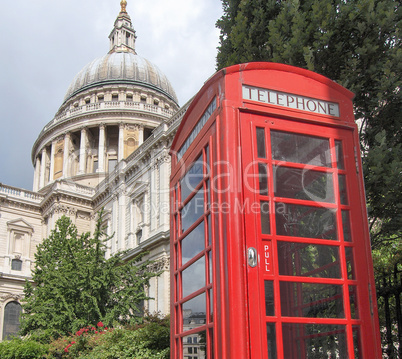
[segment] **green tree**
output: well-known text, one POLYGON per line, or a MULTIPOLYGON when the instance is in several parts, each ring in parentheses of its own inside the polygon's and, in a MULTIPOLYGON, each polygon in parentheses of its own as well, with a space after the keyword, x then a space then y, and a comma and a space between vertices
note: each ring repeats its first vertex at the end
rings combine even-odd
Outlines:
POLYGON ((33 285, 27 281, 24 289, 25 295, 24 312, 21 318, 21 334, 46 333, 46 335, 55 337, 75 332, 80 328, 90 324, 94 325, 100 321, 109 326, 116 322, 121 323, 134 323, 139 316, 141 303, 148 298, 144 291, 144 287, 148 285, 149 279, 158 274, 148 271, 149 261, 142 261, 144 254, 126 262, 122 260, 122 253, 117 253, 106 260, 106 247, 105 243, 108 239, 102 226, 102 213, 100 213, 93 236, 88 233, 79 235, 76 227, 69 218, 64 216, 57 221, 55 228, 47 239, 38 245, 35 257, 35 267, 33 271, 33 285))
POLYGON ((401 93, 402 55, 400 32, 402 11, 399 0, 289 0, 285 1, 271 0, 250 0, 248 1, 223 1, 224 14, 216 23, 221 32, 217 58, 217 67, 221 68, 238 63, 254 61, 270 61, 284 63, 309 69, 328 77, 354 92, 356 96, 354 100, 355 115, 361 126, 361 146, 363 154, 365 179, 373 246, 380 245, 383 241, 400 239, 402 226, 402 192, 401 188, 402 154, 402 97, 401 93))
MULTIPOLYGON (((402 70, 401 25, 402 15, 401 2, 396 0, 255 0, 222 1, 224 13, 217 25, 221 32, 217 58, 217 69, 239 63, 257 61, 270 61, 288 64, 308 69, 328 77, 355 93, 354 106, 355 116, 359 124, 364 174, 372 244, 375 261, 382 259, 391 261, 385 266, 388 270, 380 270, 385 263, 375 263, 377 288, 381 314, 386 312, 384 295, 388 296, 389 304, 390 316, 396 324, 392 329, 386 322, 385 315, 380 316, 381 325, 387 328, 388 333, 399 327, 399 356, 402 357, 402 321, 400 313, 401 278, 400 267, 393 265, 391 256, 378 254, 384 251, 391 253, 394 257, 400 255, 402 235, 402 108, 401 82, 402 70)), ((387 344, 389 348, 392 335, 388 335, 387 344)), ((394 355, 391 350, 387 355, 394 355)))

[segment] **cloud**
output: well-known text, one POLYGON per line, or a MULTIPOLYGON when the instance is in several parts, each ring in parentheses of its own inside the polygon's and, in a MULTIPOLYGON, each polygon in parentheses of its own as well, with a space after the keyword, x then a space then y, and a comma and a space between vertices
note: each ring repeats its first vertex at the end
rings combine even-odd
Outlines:
MULTIPOLYGON (((1 56, 0 99, 1 116, 0 147, 0 182, 13 186, 32 189, 33 169, 31 162, 31 148, 42 128, 51 120, 61 104, 68 87, 76 74, 90 61, 107 53, 109 46, 108 36, 120 9, 119 0, 58 0, 20 0, 17 6, 15 2, 4 2, 0 16, 0 30, 3 35, 0 39, 1 56)), ((179 104, 183 104, 195 94, 215 69, 216 48, 218 44, 218 31, 215 27, 215 22, 221 15, 221 2, 216 0, 197 1, 193 0, 181 0, 142 2, 129 0, 127 8, 137 32, 137 52, 158 66, 167 76, 175 89, 179 99, 179 104)))

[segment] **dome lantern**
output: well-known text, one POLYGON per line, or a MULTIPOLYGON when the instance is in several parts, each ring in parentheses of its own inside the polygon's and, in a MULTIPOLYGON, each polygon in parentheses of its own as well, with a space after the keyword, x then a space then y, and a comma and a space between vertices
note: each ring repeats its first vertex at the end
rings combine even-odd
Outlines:
POLYGON ((110 44, 110 48, 109 53, 118 52, 131 52, 136 54, 135 50, 135 46, 136 34, 134 29, 132 25, 131 19, 126 10, 127 1, 123 0, 120 2, 121 10, 114 23, 114 27, 109 36, 110 44))
POLYGON ((174 90, 168 79, 156 66, 146 59, 138 55, 135 50, 135 44, 136 34, 132 24, 131 19, 126 10, 127 1, 121 0, 121 10, 114 23, 114 27, 109 36, 110 44, 110 49, 107 55, 96 59, 90 63, 79 72, 72 82, 66 93, 63 104, 59 110, 64 111, 64 106, 69 99, 82 92, 95 87, 110 84, 140 85, 148 89, 155 90, 167 97, 177 105, 178 101, 174 90))

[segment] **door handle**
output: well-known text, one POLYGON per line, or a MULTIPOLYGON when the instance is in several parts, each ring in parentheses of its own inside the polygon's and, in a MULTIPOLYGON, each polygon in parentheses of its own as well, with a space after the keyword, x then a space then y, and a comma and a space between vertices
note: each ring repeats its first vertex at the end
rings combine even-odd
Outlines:
POLYGON ((248 265, 253 268, 257 266, 258 259, 257 258, 257 250, 254 248, 249 246, 247 255, 248 259, 248 265))

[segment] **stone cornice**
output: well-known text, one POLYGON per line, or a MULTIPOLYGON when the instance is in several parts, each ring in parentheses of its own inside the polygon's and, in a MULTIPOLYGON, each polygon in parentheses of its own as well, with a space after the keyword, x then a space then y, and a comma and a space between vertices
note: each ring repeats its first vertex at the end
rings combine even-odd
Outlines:
MULTIPOLYGON (((32 279, 32 277, 25 276, 21 275, 11 274, 0 272, 0 278, 3 280, 7 280, 21 282, 25 282, 26 280, 31 281, 32 279)), ((0 294, 1 297, 0 298, 3 299, 4 297, 0 294)), ((21 298, 23 296, 22 292, 21 294, 21 298)))
POLYGON ((47 192, 41 204, 42 214, 45 216, 51 209, 55 203, 71 204, 93 209, 92 208, 92 198, 95 193, 94 189, 89 187, 83 186, 70 181, 58 180, 52 184, 52 186, 48 188, 47 192))
POLYGON ((151 264, 148 265, 148 270, 151 272, 157 273, 163 271, 169 271, 170 267, 170 260, 168 256, 164 256, 166 257, 159 258, 157 259, 152 261, 151 264))
POLYGON ((139 254, 145 251, 149 251, 153 248, 157 246, 161 246, 164 243, 169 244, 170 239, 170 235, 169 231, 161 231, 150 237, 146 240, 145 241, 140 243, 137 247, 127 251, 123 257, 123 260, 128 260, 133 258, 139 254))
POLYGON ((10 198, 4 197, 0 195, 0 206, 7 206, 7 207, 16 209, 21 210, 25 210, 36 214, 39 215, 41 214, 41 208, 39 204, 37 204, 27 203, 19 199, 14 198, 10 198))
POLYGON ((76 215, 78 211, 83 210, 88 211, 92 214, 92 202, 87 202, 78 200, 72 196, 67 196, 69 197, 64 197, 60 198, 60 197, 54 201, 50 201, 45 204, 43 208, 42 215, 45 219, 49 214, 54 213, 60 213, 68 215, 76 215), (79 208, 76 207, 79 206, 79 208))

